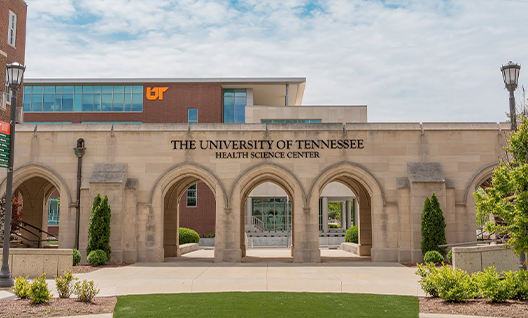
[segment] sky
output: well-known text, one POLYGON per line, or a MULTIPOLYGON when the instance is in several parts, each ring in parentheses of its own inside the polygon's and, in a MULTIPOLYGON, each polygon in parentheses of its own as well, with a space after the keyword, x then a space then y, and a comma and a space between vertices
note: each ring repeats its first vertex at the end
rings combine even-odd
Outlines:
POLYGON ((521 65, 516 101, 521 106, 523 99, 521 85, 528 86, 528 0, 232 0, 26 0, 28 7, 25 78, 158 78, 217 77, 307 77, 303 105, 367 105, 369 122, 432 122, 505 121, 509 103, 499 67, 511 60, 521 65))

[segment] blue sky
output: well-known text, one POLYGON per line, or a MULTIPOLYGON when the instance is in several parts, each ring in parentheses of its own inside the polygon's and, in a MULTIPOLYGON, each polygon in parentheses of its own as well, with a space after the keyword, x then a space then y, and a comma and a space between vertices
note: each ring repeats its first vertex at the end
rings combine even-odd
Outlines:
MULTIPOLYGON (((347 105, 368 104, 369 121, 425 122, 430 121, 503 121, 508 107, 508 95, 504 88, 499 68, 510 60, 528 65, 528 32, 527 23, 528 1, 520 0, 335 0, 331 1, 301 0, 27 0, 28 6, 26 60, 27 70, 26 77, 36 78, 65 77, 71 78, 86 77, 217 77, 302 76, 308 78, 303 103, 307 105, 347 105)), ((528 85, 528 68, 521 68, 520 83, 528 85)), ((518 88, 517 103, 522 104, 522 91, 518 88)))

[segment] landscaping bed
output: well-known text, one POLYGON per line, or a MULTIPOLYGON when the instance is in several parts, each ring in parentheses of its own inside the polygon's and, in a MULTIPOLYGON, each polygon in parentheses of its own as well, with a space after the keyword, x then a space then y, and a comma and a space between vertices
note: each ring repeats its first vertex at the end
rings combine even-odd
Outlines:
POLYGON ((495 317, 515 318, 524 317, 528 317, 528 301, 520 301, 508 300, 503 303, 491 303, 484 299, 472 299, 460 303, 444 301, 440 298, 424 297, 420 297, 420 313, 439 313, 444 314, 495 317))
POLYGON ((88 273, 105 268, 109 268, 122 267, 128 266, 130 264, 126 264, 122 263, 124 264, 108 264, 100 266, 83 265, 79 265, 73 266, 71 270, 73 274, 79 274, 88 273))
POLYGON ((0 301, 0 306, 2 310, 0 312, 0 318, 15 317, 21 318, 24 317, 56 317, 109 313, 113 313, 117 298, 115 297, 95 297, 92 302, 80 302, 73 298, 65 299, 53 298, 47 303, 36 305, 32 304, 29 300, 6 300, 0 301))

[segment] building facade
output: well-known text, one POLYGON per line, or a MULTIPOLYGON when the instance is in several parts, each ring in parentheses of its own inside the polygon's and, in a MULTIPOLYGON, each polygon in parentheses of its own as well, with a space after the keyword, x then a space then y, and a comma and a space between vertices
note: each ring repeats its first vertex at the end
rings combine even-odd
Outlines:
MULTIPOLYGON (((27 10, 27 4, 22 0, 0 0, 0 64, 5 70, 5 65, 10 63, 17 62, 21 64, 25 63, 26 20, 27 10)), ((0 87, 0 121, 9 122, 11 99, 11 93, 7 85, 2 84, 0 87)), ((20 90, 17 95, 17 106, 22 104, 22 91, 20 90)), ((6 74, 3 70, 0 74, 0 83, 6 83, 6 74)))

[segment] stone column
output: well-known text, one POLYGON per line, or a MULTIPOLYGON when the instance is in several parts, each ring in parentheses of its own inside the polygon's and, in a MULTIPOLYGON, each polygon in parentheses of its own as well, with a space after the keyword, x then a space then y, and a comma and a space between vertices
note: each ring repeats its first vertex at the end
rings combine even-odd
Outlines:
POLYGON ((358 217, 359 205, 357 199, 354 199, 353 201, 354 209, 354 213, 353 224, 354 226, 358 225, 358 217))
POLYGON ((346 229, 350 228, 351 226, 351 200, 347 200, 346 203, 346 229))
POLYGON ((248 197, 246 201, 246 220, 245 224, 248 226, 251 226, 252 224, 252 198, 250 197, 248 197))
POLYGON ((326 197, 322 197, 322 219, 323 225, 322 229, 324 233, 328 232, 328 198, 326 197))
POLYGON ((343 201, 340 202, 341 220, 341 227, 342 229, 346 228, 346 218, 347 214, 345 208, 345 202, 343 201))

